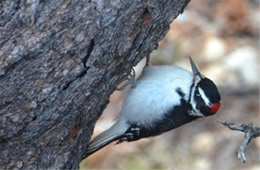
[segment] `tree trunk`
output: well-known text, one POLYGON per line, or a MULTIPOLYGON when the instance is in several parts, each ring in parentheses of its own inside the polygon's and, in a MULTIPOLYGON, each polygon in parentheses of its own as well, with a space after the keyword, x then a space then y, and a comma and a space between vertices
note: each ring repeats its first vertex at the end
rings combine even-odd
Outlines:
POLYGON ((189 0, 166 0, 162 1, 154 0, 129 1, 109 0, 23 0, 1 0, 0 5, 0 169, 11 169, 15 168, 24 169, 55 169, 77 169, 86 149, 96 121, 107 104, 109 96, 115 89, 116 85, 125 79, 130 70, 141 58, 150 54, 153 49, 157 48, 159 42, 165 35, 169 28, 169 24, 183 11, 189 0))

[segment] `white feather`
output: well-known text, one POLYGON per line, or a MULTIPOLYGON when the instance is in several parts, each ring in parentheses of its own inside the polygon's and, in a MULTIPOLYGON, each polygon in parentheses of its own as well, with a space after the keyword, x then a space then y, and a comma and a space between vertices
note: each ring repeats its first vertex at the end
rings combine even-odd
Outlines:
POLYGON ((201 98, 202 98, 206 105, 210 105, 211 103, 207 96, 205 94, 203 90, 199 87, 199 92, 201 96, 201 98))
POLYGON ((127 121, 131 123, 137 123, 146 126, 152 126, 156 120, 162 118, 162 114, 165 114, 170 109, 174 106, 180 104, 180 96, 176 93, 176 89, 179 88, 183 91, 185 95, 185 99, 188 100, 188 96, 193 77, 191 73, 188 71, 179 67, 167 66, 155 66, 151 67, 147 67, 138 81, 137 80, 136 88, 131 88, 124 100, 122 110, 120 115, 118 121, 127 121))
POLYGON ((129 124, 138 124, 147 127, 152 126, 159 119, 163 117, 163 114, 166 114, 169 109, 172 109, 172 107, 180 104, 180 97, 176 91, 177 88, 180 88, 185 95, 185 100, 188 100, 190 87, 193 79, 192 74, 188 71, 178 67, 168 66, 155 66, 151 67, 146 67, 142 75, 137 82, 136 87, 130 89, 124 100, 120 116, 118 118, 116 123, 110 128, 96 137, 93 141, 90 142, 88 149, 88 155, 100 149, 116 139, 120 136, 124 134, 129 127, 129 124))

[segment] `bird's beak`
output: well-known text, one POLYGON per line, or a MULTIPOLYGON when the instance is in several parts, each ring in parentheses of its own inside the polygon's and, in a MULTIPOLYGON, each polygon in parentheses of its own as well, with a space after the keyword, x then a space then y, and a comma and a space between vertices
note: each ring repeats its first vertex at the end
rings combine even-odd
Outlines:
POLYGON ((194 77, 197 76, 201 77, 201 75, 193 61, 191 57, 189 57, 192 69, 193 75, 194 77))

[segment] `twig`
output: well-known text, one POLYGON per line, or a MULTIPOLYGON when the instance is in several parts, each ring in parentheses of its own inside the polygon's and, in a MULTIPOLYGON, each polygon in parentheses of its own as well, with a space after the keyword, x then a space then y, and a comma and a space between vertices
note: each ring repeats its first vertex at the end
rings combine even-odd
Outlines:
POLYGON ((244 151, 246 147, 250 142, 252 138, 255 138, 260 136, 260 128, 258 127, 253 127, 253 123, 245 124, 239 125, 241 126, 235 125, 234 124, 234 123, 221 122, 219 121, 217 122, 225 126, 232 130, 244 132, 245 133, 243 141, 239 148, 238 153, 238 157, 242 163, 245 163, 246 161, 246 157, 244 151))

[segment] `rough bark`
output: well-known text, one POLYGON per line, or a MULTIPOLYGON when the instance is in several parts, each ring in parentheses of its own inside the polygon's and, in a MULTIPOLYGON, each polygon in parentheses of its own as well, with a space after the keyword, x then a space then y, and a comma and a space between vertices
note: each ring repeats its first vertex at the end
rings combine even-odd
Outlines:
POLYGON ((189 0, 166 0, 162 1, 154 0, 128 0, 123 1, 115 0, 32 0, 1 0, 0 5, 0 168, 9 169, 17 168, 24 169, 43 169, 47 168, 68 169, 77 169, 87 147, 95 122, 108 102, 109 95, 115 90, 115 86, 125 78, 130 71, 131 66, 135 65, 141 58, 150 54, 158 45, 158 41, 164 37, 169 28, 169 24, 182 12, 189 0))

